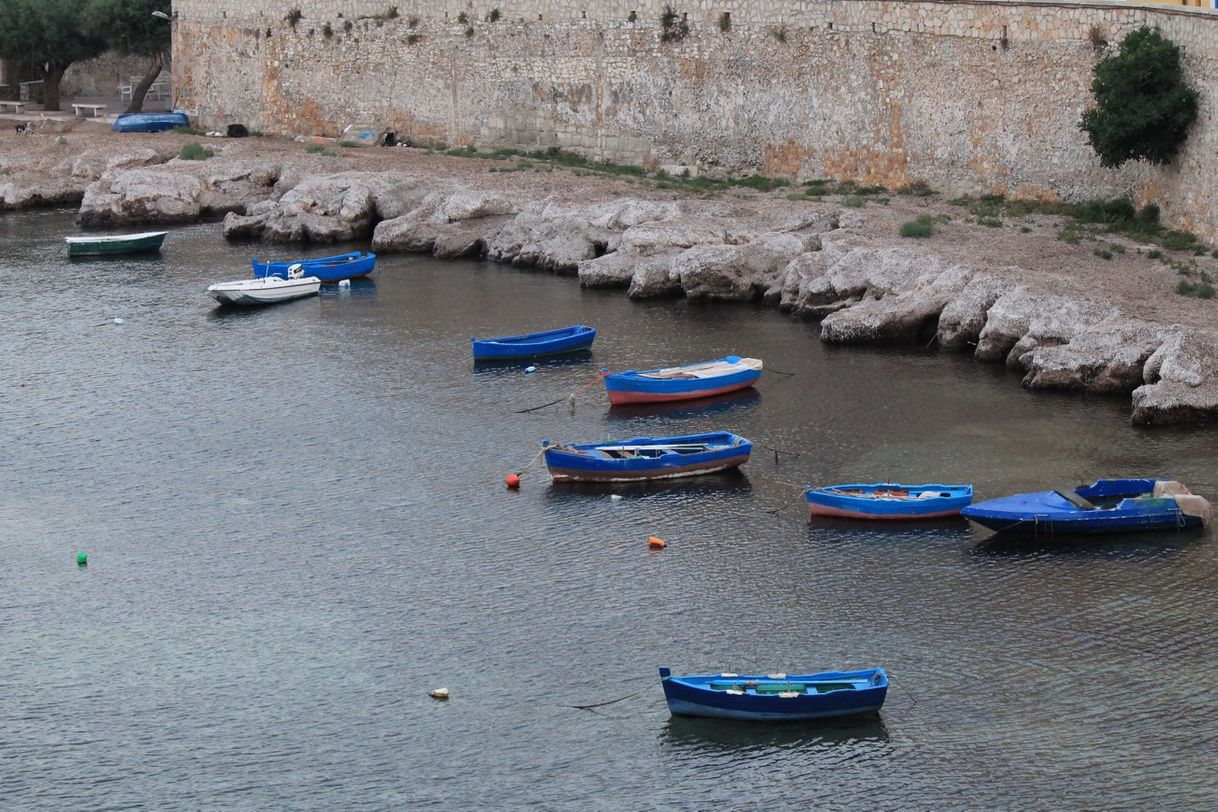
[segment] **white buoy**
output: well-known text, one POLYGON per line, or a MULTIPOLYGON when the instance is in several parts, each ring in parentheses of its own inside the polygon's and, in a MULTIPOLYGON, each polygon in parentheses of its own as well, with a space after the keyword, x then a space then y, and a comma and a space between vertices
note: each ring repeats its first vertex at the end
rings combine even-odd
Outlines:
POLYGON ((447 700, 449 697, 449 688, 438 688, 433 690, 429 694, 430 697, 441 700, 447 700))
POLYGON ((620 501, 624 498, 621 495, 617 494, 613 494, 610 498, 610 500, 615 502, 620 501))
POLYGON ((120 325, 124 323, 123 319, 118 317, 114 317, 116 318, 113 318, 113 323, 117 325, 120 325))
POLYGON ((537 368, 536 366, 530 366, 525 368, 525 370, 524 370, 526 374, 535 372, 537 368))
POLYGON ((348 288, 352 285, 350 279, 344 279, 339 281, 338 286, 341 288, 348 288))

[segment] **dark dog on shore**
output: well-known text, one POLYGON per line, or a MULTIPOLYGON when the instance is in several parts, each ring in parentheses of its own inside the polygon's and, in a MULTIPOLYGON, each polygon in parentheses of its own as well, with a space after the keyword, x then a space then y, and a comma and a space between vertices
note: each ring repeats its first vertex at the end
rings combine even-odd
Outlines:
POLYGON ((15 125, 15 132, 19 134, 27 133, 29 126, 29 122, 21 122, 15 125))

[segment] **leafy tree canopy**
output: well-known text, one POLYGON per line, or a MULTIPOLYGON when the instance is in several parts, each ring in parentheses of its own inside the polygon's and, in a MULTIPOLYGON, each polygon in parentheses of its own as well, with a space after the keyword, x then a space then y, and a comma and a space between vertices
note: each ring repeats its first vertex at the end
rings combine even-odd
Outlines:
POLYGON ((1130 160, 1144 160, 1153 164, 1168 164, 1186 139, 1188 128, 1198 116, 1198 92, 1185 82, 1178 47, 1155 30, 1144 27, 1129 34, 1120 44, 1118 53, 1099 62, 1095 68, 1092 89, 1098 107, 1084 113, 1080 126, 1105 167, 1117 167, 1130 160))
POLYGON ((28 66, 65 67, 71 63, 96 57, 105 50, 106 43, 92 25, 79 0, 0 0, 0 56, 28 66))
POLYGON ((109 47, 121 53, 151 56, 170 49, 171 27, 168 21, 153 16, 152 12, 158 11, 167 15, 171 13, 171 0, 88 0, 86 13, 91 26, 107 40, 109 47))

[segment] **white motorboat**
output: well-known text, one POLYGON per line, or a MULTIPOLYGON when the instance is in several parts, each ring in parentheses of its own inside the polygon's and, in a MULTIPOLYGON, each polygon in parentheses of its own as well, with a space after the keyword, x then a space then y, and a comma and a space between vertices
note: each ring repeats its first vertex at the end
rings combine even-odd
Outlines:
POLYGON ((247 279, 210 285, 207 290, 212 297, 222 304, 251 306, 266 305, 284 302, 317 294, 322 281, 316 276, 303 277, 303 269, 298 263, 289 268, 289 275, 287 279, 275 276, 247 279))

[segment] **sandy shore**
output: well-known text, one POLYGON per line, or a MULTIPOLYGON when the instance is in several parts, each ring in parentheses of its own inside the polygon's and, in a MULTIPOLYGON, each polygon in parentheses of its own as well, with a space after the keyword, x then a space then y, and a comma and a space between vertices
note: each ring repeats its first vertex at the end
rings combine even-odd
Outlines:
POLYGON ((654 179, 604 173, 537 160, 454 157, 415 149, 322 147, 269 138, 215 139, 169 133, 154 135, 113 134, 96 123, 48 121, 27 135, 0 129, 0 211, 43 206, 79 206, 81 224, 101 227, 185 222, 224 217, 227 237, 288 242, 371 240, 377 252, 418 251, 445 257, 479 256, 576 275, 585 286, 622 287, 631 297, 677 296, 713 300, 765 300, 799 317, 820 320, 822 340, 840 343, 930 341, 1022 370, 1026 387, 1131 395, 1133 422, 1149 425, 1218 419, 1218 301, 1179 295, 1176 285, 1218 277, 1218 260, 1201 250, 1170 251, 1116 234, 1083 234, 1076 244, 1060 238, 1069 221, 1045 214, 989 220, 936 196, 832 188, 823 197, 805 198, 802 186, 762 191, 741 187, 703 191, 654 179), (931 237, 903 239, 900 226, 921 216, 933 220, 931 237), (215 151, 214 157, 190 162, 176 157, 184 144, 194 140, 215 151))

